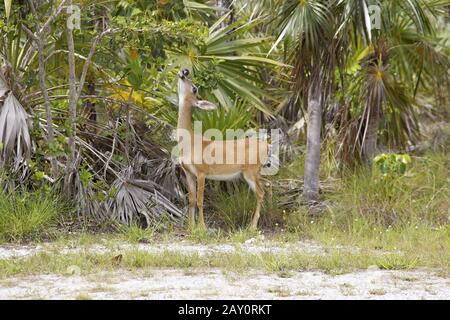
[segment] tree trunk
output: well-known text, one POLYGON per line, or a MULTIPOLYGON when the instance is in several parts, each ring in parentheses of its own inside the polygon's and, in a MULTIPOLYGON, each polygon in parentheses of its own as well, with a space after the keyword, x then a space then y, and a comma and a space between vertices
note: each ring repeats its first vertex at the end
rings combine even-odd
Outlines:
POLYGON ((319 79, 313 83, 309 91, 308 104, 308 114, 307 137, 307 147, 305 161, 303 198, 307 201, 316 201, 319 197, 319 181, 320 159, 321 136, 322 118, 322 90, 319 77, 319 79))
POLYGON ((134 88, 131 88, 130 91, 128 98, 128 102, 126 105, 126 117, 127 129, 125 137, 125 155, 128 165, 130 162, 130 148, 131 128, 131 122, 130 105, 132 101, 132 96, 134 92, 134 88))
MULTIPOLYGON (((94 126, 97 119, 97 115, 95 102, 91 101, 93 100, 89 98, 85 100, 84 105, 84 112, 89 122, 94 126)), ((96 86, 95 82, 88 82, 87 85, 87 95, 90 96, 95 96, 96 92, 96 86)))
MULTIPOLYGON (((55 138, 54 134, 53 121, 50 101, 45 80, 46 74, 45 68, 44 45, 44 40, 40 38, 35 42, 37 42, 38 50, 39 78, 40 88, 44 99, 44 103, 46 112, 47 132, 47 143, 50 145, 54 143, 55 138)), ((54 179, 58 174, 58 169, 56 160, 54 156, 50 155, 51 171, 54 179)))
MULTIPOLYGON (((75 59, 74 46, 73 31, 71 28, 67 28, 68 55, 69 69, 69 119, 70 131, 68 143, 70 152, 66 166, 65 178, 64 183, 66 192, 69 194, 72 192, 70 187, 72 179, 71 178, 76 169, 76 149, 75 145, 76 129, 76 118, 77 114, 76 110, 77 98, 77 86, 76 82, 75 59)), ((69 5, 72 4, 70 0, 69 5)))
POLYGON ((362 149, 362 154, 364 162, 370 166, 375 155, 377 151, 377 141, 378 131, 380 119, 380 107, 381 101, 377 101, 377 103, 373 104, 370 108, 370 114, 367 122, 366 135, 363 145, 362 149))
MULTIPOLYGON (((54 143, 55 137, 53 125, 53 120, 51 110, 51 105, 45 80, 46 75, 45 66, 45 57, 44 55, 45 43, 47 39, 49 31, 49 26, 59 15, 64 7, 66 0, 62 0, 59 4, 58 7, 50 16, 42 26, 36 21, 35 24, 36 33, 35 34, 24 25, 21 26, 28 34, 31 40, 36 44, 38 51, 39 79, 40 87, 44 100, 44 104, 46 112, 47 132, 47 143, 50 145, 54 143)), ((56 158, 50 155, 50 159, 53 177, 58 176, 58 168, 56 158)), ((35 19, 37 15, 34 2, 30 0, 28 2, 35 19)))

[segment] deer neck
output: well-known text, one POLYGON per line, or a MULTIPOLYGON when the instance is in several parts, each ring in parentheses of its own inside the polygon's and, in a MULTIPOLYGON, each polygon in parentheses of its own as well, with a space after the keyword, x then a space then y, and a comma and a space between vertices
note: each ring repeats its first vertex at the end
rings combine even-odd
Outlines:
MULTIPOLYGON (((181 102, 180 100, 179 106, 179 110, 177 128, 179 130, 186 131, 184 132, 188 131, 191 137, 193 136, 192 119, 192 104, 188 102, 181 102)), ((180 134, 178 138, 178 139, 180 143, 180 134)))

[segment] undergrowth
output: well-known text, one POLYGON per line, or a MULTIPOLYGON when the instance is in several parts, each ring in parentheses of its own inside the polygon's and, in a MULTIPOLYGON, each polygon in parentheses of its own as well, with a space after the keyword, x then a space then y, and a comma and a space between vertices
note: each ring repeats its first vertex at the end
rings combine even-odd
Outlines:
POLYGON ((59 220, 63 215, 68 213, 70 209, 60 197, 46 190, 38 190, 33 192, 21 191, 10 193, 0 192, 0 241, 19 242, 49 238, 55 233, 59 220))

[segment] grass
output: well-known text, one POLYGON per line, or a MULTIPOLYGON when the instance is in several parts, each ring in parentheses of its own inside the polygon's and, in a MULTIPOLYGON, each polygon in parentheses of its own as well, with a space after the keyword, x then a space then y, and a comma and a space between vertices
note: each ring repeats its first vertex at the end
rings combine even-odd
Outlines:
POLYGON ((92 297, 87 294, 78 294, 75 298, 75 300, 92 300, 92 297))
POLYGON ((383 289, 371 289, 370 291, 369 289, 369 294, 372 295, 385 295, 386 293, 387 292, 383 289))
MULTIPOLYGON (((27 259, 0 260, 0 274, 32 274, 44 272, 54 272, 68 275, 78 273, 78 266, 81 274, 102 270, 129 269, 179 268, 188 272, 194 268, 208 268, 213 267, 240 272, 250 269, 258 269, 277 274, 280 278, 292 276, 292 271, 305 270, 321 270, 335 274, 375 266, 383 270, 413 269, 421 267, 435 268, 442 276, 448 276, 450 268, 450 232, 448 199, 450 191, 448 172, 448 158, 446 154, 434 154, 415 159, 406 174, 391 180, 388 185, 374 172, 347 172, 337 184, 335 193, 322 195, 328 206, 322 216, 311 217, 305 208, 300 206, 284 214, 281 225, 277 228, 271 227, 264 231, 252 232, 243 226, 254 209, 254 198, 251 192, 243 189, 226 197, 218 192, 215 203, 216 213, 207 212, 206 216, 215 219, 216 224, 225 227, 206 230, 195 228, 188 231, 167 228, 161 233, 158 228, 141 229, 137 226, 121 227, 117 233, 92 234, 83 233, 68 235, 59 232, 57 241, 53 244, 54 250, 48 253, 41 253, 27 259), (118 263, 112 253, 97 253, 82 249, 99 243, 117 254, 118 245, 124 243, 172 243, 182 241, 197 244, 233 244, 238 249, 232 253, 214 252, 203 255, 192 253, 175 252, 149 253, 128 248, 120 251, 124 258, 118 263), (323 245, 325 253, 318 254, 296 251, 289 255, 282 253, 250 253, 238 248, 249 240, 257 246, 271 240, 271 246, 282 247, 307 239, 323 245), (58 247, 81 248, 80 253, 58 255, 58 247), (346 250, 339 250, 339 246, 344 246, 346 250), (243 210, 244 214, 233 217, 243 210)), ((11 241, 40 240, 55 228, 58 217, 63 210, 57 198, 42 193, 30 194, 18 193, 9 197, 0 193, 0 239, 11 241)))
POLYGON ((120 231, 124 236, 126 240, 132 243, 151 243, 155 238, 155 229, 151 228, 142 228, 135 224, 134 224, 130 226, 122 226, 120 227, 120 231))
POLYGON ((270 273, 275 273, 282 277, 289 277, 293 271, 323 271, 330 274, 340 274, 357 270, 367 269, 370 265, 376 265, 381 268, 398 269, 412 269, 417 267, 444 268, 441 260, 432 260, 398 254, 383 255, 376 252, 351 252, 334 250, 325 255, 321 254, 310 254, 300 251, 294 251, 287 253, 275 253, 271 252, 257 253, 252 253, 236 251, 232 252, 211 252, 203 254, 174 251, 151 252, 134 249, 127 249, 120 252, 122 257, 118 263, 117 258, 117 252, 96 253, 95 251, 83 250, 79 252, 62 254, 56 251, 54 253, 42 252, 26 258, 0 260, 0 277, 7 277, 17 275, 26 275, 54 273, 69 276, 76 274, 85 275, 106 271, 123 270, 150 270, 156 268, 174 268, 184 270, 189 270, 207 268, 217 268, 227 271, 232 271, 240 273, 252 270, 260 270, 270 273))
POLYGON ((212 198, 209 202, 212 206, 211 210, 212 214, 210 218, 218 225, 225 229, 234 231, 248 226, 255 210, 256 197, 246 184, 242 182, 243 183, 236 183, 231 185, 231 192, 220 190, 216 185, 217 190, 213 194, 212 198))
MULTIPOLYGON (((225 231, 234 232, 248 228, 254 214, 256 205, 256 200, 255 193, 249 187, 247 183, 242 180, 239 180, 227 185, 227 188, 221 188, 217 182, 211 183, 210 188, 213 190, 205 202, 208 206, 206 213, 207 224, 211 226, 217 227, 225 231)), ((276 193, 274 195, 270 188, 266 186, 264 199, 262 203, 259 225, 273 227, 276 223, 281 222, 281 210, 278 206, 279 200, 276 193)))
POLYGON ((288 289, 281 287, 273 287, 275 288, 270 288, 267 290, 268 292, 273 294, 277 296, 278 297, 287 297, 292 296, 292 292, 288 289))
POLYGON ((379 266, 385 269, 411 268, 417 263, 415 259, 441 261, 442 267, 450 268, 450 209, 448 201, 450 194, 450 183, 448 177, 448 157, 444 154, 435 154, 415 159, 409 171, 405 175, 394 178, 388 185, 374 173, 362 172, 348 173, 343 179, 335 194, 324 195, 329 205, 327 210, 321 217, 311 217, 304 207, 286 215, 285 226, 291 233, 303 238, 311 239, 330 246, 343 245, 358 247, 363 250, 381 250, 391 252, 400 252, 407 256, 416 258, 408 260, 407 265, 403 266, 404 260, 398 261, 392 257, 379 266))
POLYGON ((18 192, 7 194, 4 192, 0 192, 0 241, 19 242, 27 241, 31 239, 35 240, 49 237, 55 231, 58 221, 62 214, 66 213, 67 207, 61 199, 53 194, 43 190, 39 190, 34 192, 18 192))

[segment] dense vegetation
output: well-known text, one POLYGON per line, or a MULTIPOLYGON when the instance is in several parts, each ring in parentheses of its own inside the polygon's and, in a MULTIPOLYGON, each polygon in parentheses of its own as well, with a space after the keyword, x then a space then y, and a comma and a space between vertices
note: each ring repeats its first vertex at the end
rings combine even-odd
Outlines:
MULTIPOLYGON (((448 176, 449 113, 448 2, 443 0, 374 1, 358 0, 303 0, 219 1, 115 0, 100 2, 68 0, 46 1, 5 0, 0 3, 0 155, 2 192, 0 196, 0 240, 21 241, 51 234, 57 228, 67 228, 67 221, 75 220, 77 225, 107 224, 111 221, 155 229, 171 229, 184 224, 186 202, 184 176, 171 154, 177 115, 176 74, 183 66, 191 69, 201 96, 216 103, 220 108, 213 112, 195 112, 194 117, 203 122, 203 129, 282 128, 281 171, 272 180, 273 198, 267 201, 260 227, 274 231, 285 230, 310 237, 356 241, 385 241, 391 245, 401 233, 408 239, 424 239, 423 234, 436 230, 436 239, 448 238, 450 186, 448 176), (76 27, 77 7, 80 13, 80 28, 76 27)), ((238 230, 249 218, 254 206, 254 197, 244 184, 210 182, 206 193, 208 223, 223 230, 238 230)))

